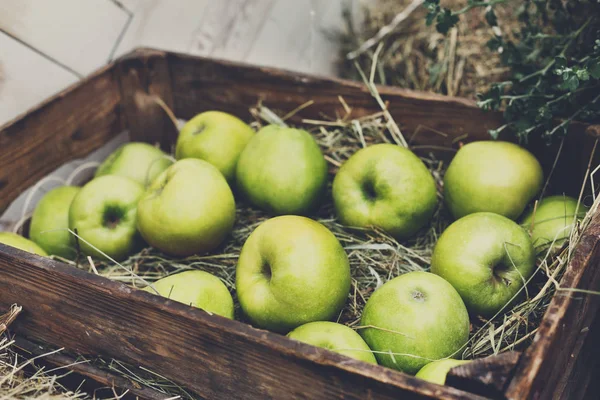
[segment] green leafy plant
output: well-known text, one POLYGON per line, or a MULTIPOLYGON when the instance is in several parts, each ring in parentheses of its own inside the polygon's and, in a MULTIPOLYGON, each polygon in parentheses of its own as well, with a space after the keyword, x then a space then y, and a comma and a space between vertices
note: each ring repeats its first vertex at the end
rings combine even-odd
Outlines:
POLYGON ((526 142, 534 135, 539 135, 548 142, 564 137, 571 122, 575 120, 589 122, 600 121, 600 3, 596 0, 582 0, 565 2, 558 0, 527 0, 519 3, 514 16, 520 20, 519 29, 504 33, 494 13, 494 6, 508 1, 504 0, 476 1, 469 0, 466 7, 456 11, 440 6, 439 0, 425 0, 424 5, 428 11, 427 24, 435 23, 438 32, 447 33, 458 21, 458 16, 476 8, 484 8, 486 21, 491 26, 491 37, 487 44, 489 48, 499 53, 503 64, 510 68, 509 80, 494 83, 487 92, 478 94, 478 105, 485 110, 503 110, 506 124, 489 132, 496 139, 503 130, 511 129, 522 142, 526 142))

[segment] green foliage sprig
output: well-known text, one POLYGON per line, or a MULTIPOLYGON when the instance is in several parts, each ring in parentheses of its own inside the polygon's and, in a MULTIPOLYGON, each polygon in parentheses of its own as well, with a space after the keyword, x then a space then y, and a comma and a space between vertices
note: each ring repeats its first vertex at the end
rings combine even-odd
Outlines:
POLYGON ((487 45, 500 53, 502 63, 510 68, 510 80, 494 83, 487 92, 478 95, 478 105, 485 110, 503 110, 506 124, 489 132, 495 139, 505 129, 510 128, 522 142, 527 142, 532 135, 540 135, 548 142, 564 137, 571 121, 600 122, 600 0, 563 1, 559 0, 529 0, 517 2, 519 6, 514 13, 521 23, 516 31, 503 34, 493 8, 509 1, 503 0, 477 1, 469 0, 467 6, 462 9, 455 11, 440 6, 439 0, 425 0, 424 5, 428 11, 426 23, 431 24, 435 21, 437 30, 442 33, 448 32, 458 21, 458 16, 476 8, 484 8, 486 20, 491 27, 491 37, 487 45))

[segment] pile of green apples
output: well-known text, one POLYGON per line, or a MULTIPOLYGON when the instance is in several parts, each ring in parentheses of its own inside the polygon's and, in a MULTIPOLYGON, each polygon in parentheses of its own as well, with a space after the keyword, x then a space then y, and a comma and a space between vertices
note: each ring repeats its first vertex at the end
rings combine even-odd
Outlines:
MULTIPOLYGON (((310 217, 321 207, 328 190, 328 165, 318 144, 308 131, 274 125, 265 126, 257 132, 241 120, 224 112, 208 111, 193 118, 180 130, 174 158, 146 143, 127 143, 108 157, 98 169, 94 178, 82 187, 63 186, 49 191, 39 202, 31 219, 30 240, 14 234, 0 233, 0 241, 42 255, 50 254, 72 259, 78 252, 119 262, 148 245, 176 258, 219 251, 232 231, 236 217, 236 200, 242 200, 273 216, 256 227, 243 245, 236 269, 236 290, 243 317, 255 326, 288 335, 291 339, 326 348, 365 362, 376 363, 443 384, 448 369, 465 361, 457 359, 468 342, 471 316, 491 318, 519 301, 522 290, 535 270, 536 248, 559 245, 568 238, 576 220, 587 211, 574 199, 559 195, 542 199, 533 210, 527 210, 542 188, 543 172, 539 162, 526 150, 509 142, 491 141, 475 142, 462 146, 451 162, 444 177, 443 202, 455 220, 440 236, 433 251, 430 272, 412 272, 393 278, 376 289, 366 303, 359 326, 352 328, 334 322, 349 299, 352 275, 346 251, 333 233, 310 217)), ((358 150, 337 171, 330 191, 339 222, 351 228, 378 228, 399 241, 408 240, 429 224, 438 206, 438 189, 430 171, 410 149, 391 144, 376 144, 358 150)), ((166 277, 143 289, 227 318, 234 318, 234 300, 220 278, 195 269, 166 277)))

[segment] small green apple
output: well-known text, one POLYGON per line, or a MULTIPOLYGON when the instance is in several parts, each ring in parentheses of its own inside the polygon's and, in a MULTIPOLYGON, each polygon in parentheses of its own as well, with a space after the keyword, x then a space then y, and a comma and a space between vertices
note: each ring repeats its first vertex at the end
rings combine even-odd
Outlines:
POLYGON ((143 243, 136 229, 136 209, 138 201, 142 195, 144 190, 141 184, 132 179, 116 175, 106 175, 94 179, 81 188, 72 201, 69 213, 69 226, 83 240, 79 240, 79 244, 84 254, 103 258, 102 252, 116 260, 122 260, 140 248, 143 243))
POLYGON ((415 376, 427 381, 441 385, 445 384, 447 373, 454 367, 468 363, 469 361, 465 360, 447 359, 442 359, 430 363, 421 368, 415 376))
POLYGON ((72 202, 77 193, 80 191, 80 187, 70 186, 64 186, 53 189, 44 195, 37 205, 32 216, 29 233, 29 237, 47 252, 64 258, 71 259, 76 257, 75 243, 74 238, 68 230, 69 226, 69 210, 72 202))
POLYGON ((300 326, 290 332, 287 336, 292 339, 327 349, 352 358, 373 364, 377 364, 375 357, 368 346, 359 334, 349 327, 337 323, 326 321, 317 321, 308 323, 300 326))
POLYGON ((491 212, 502 215, 514 220, 519 217, 527 205, 541 189, 543 181, 543 171, 537 159, 529 152, 523 148, 513 143, 498 141, 480 141, 470 143, 462 147, 457 153, 447 169, 444 179, 444 196, 446 205, 456 219, 475 212, 491 212))
POLYGON ((95 177, 107 175, 117 175, 127 177, 136 181, 144 186, 148 186, 153 180, 158 175, 172 164, 172 162, 165 153, 158 148, 147 143, 139 142, 131 142, 123 145, 116 150, 106 158, 96 171, 95 177))
POLYGON ((213 250, 222 242, 232 229, 235 219, 235 202, 232 192, 225 179, 218 169, 206 161, 191 158, 178 161, 156 178, 139 201, 138 208, 138 228, 141 234, 150 245, 170 255, 184 257, 213 250))
POLYGON ((303 130, 282 127, 275 125, 270 125, 263 128, 255 135, 241 154, 237 167, 237 186, 243 196, 257 207, 275 214, 298 214, 303 215, 317 208, 326 188, 327 180, 327 164, 315 139, 307 132, 303 130))
POLYGON ((539 202, 536 208, 528 212, 522 220, 521 224, 526 230, 530 231, 534 247, 539 250, 546 249, 549 244, 553 243, 559 248, 570 235, 574 225, 575 220, 581 220, 589 209, 582 204, 578 205, 578 201, 571 197, 559 195, 546 197, 539 202), (577 212, 577 218, 574 217, 577 212))
POLYGON ((255 133, 251 127, 233 115, 217 111, 208 111, 197 115, 186 123, 179 133, 176 148, 176 159, 193 158, 202 159, 217 167, 230 184, 235 181, 236 168, 240 155, 255 133))
POLYGON ((42 256, 48 256, 48 254, 39 246, 34 242, 19 235, 11 232, 0 232, 0 243, 14 247, 18 249, 42 256))
POLYGON ((376 352, 376 358, 382 365, 408 373, 413 374, 431 361, 456 355, 463 347, 468 340, 470 323, 467 310, 460 296, 448 282, 434 274, 419 271, 403 274, 387 282, 373 293, 366 304, 362 316, 360 333, 370 348, 376 352))
POLYGON ((470 312, 488 317, 492 316, 512 301, 534 271, 535 263, 535 254, 531 240, 526 231, 513 221, 501 215, 485 212, 481 212, 468 215, 454 222, 443 232, 435 246, 431 262, 431 271, 450 282, 462 297, 470 312))
POLYGON ((327 320, 337 315, 343 306, 349 293, 351 281, 348 258, 343 248, 337 239, 325 226, 308 218, 297 216, 282 216, 266 220, 254 230, 243 246, 236 269, 236 284, 238 298, 243 311, 255 325, 279 332, 286 332, 298 326, 309 322, 327 320))
POLYGON ((437 202, 435 182, 430 172, 421 160, 408 149, 393 144, 376 144, 360 150, 344 163, 335 177, 333 184, 333 198, 337 214, 343 224, 358 227, 379 227, 398 239, 405 239, 414 234, 430 220, 435 210, 437 202))
MULTIPOLYGON (((178 273, 165 277, 151 284, 161 296, 195 307, 200 308, 208 312, 223 316, 232 319, 234 318, 234 305, 232 297, 228 289, 219 278, 207 272, 195 270, 178 273)), ((150 293, 156 293, 149 285, 144 290, 150 293)))

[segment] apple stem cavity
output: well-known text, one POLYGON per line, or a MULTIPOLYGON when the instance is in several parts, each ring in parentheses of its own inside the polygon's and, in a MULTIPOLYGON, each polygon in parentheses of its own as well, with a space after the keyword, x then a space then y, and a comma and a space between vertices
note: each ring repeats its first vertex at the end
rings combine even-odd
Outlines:
POLYGON ((262 268, 261 272, 265 277, 268 281, 270 281, 272 276, 272 271, 270 266, 268 262, 264 262, 262 266, 262 268))
POLYGON ((364 194, 366 199, 370 201, 375 201, 377 198, 377 193, 375 189, 375 187, 372 181, 371 180, 367 180, 363 182, 362 186, 362 190, 364 194))
POLYGON ((512 284, 512 280, 506 277, 506 273, 510 271, 512 267, 510 267, 503 263, 499 263, 492 267, 492 271, 493 279, 496 283, 501 283, 508 287, 512 284))
POLYGON ((201 134, 206 128, 206 124, 205 123, 201 123, 197 128, 198 129, 194 130, 193 135, 194 136, 201 134))
POLYGON ((103 226, 110 229, 115 229, 119 224, 123 216, 122 212, 119 208, 115 207, 107 207, 104 212, 103 217, 103 226))
POLYGON ((418 302, 424 302, 426 298, 424 293, 422 291, 418 290, 413 290, 411 294, 413 299, 418 302))

